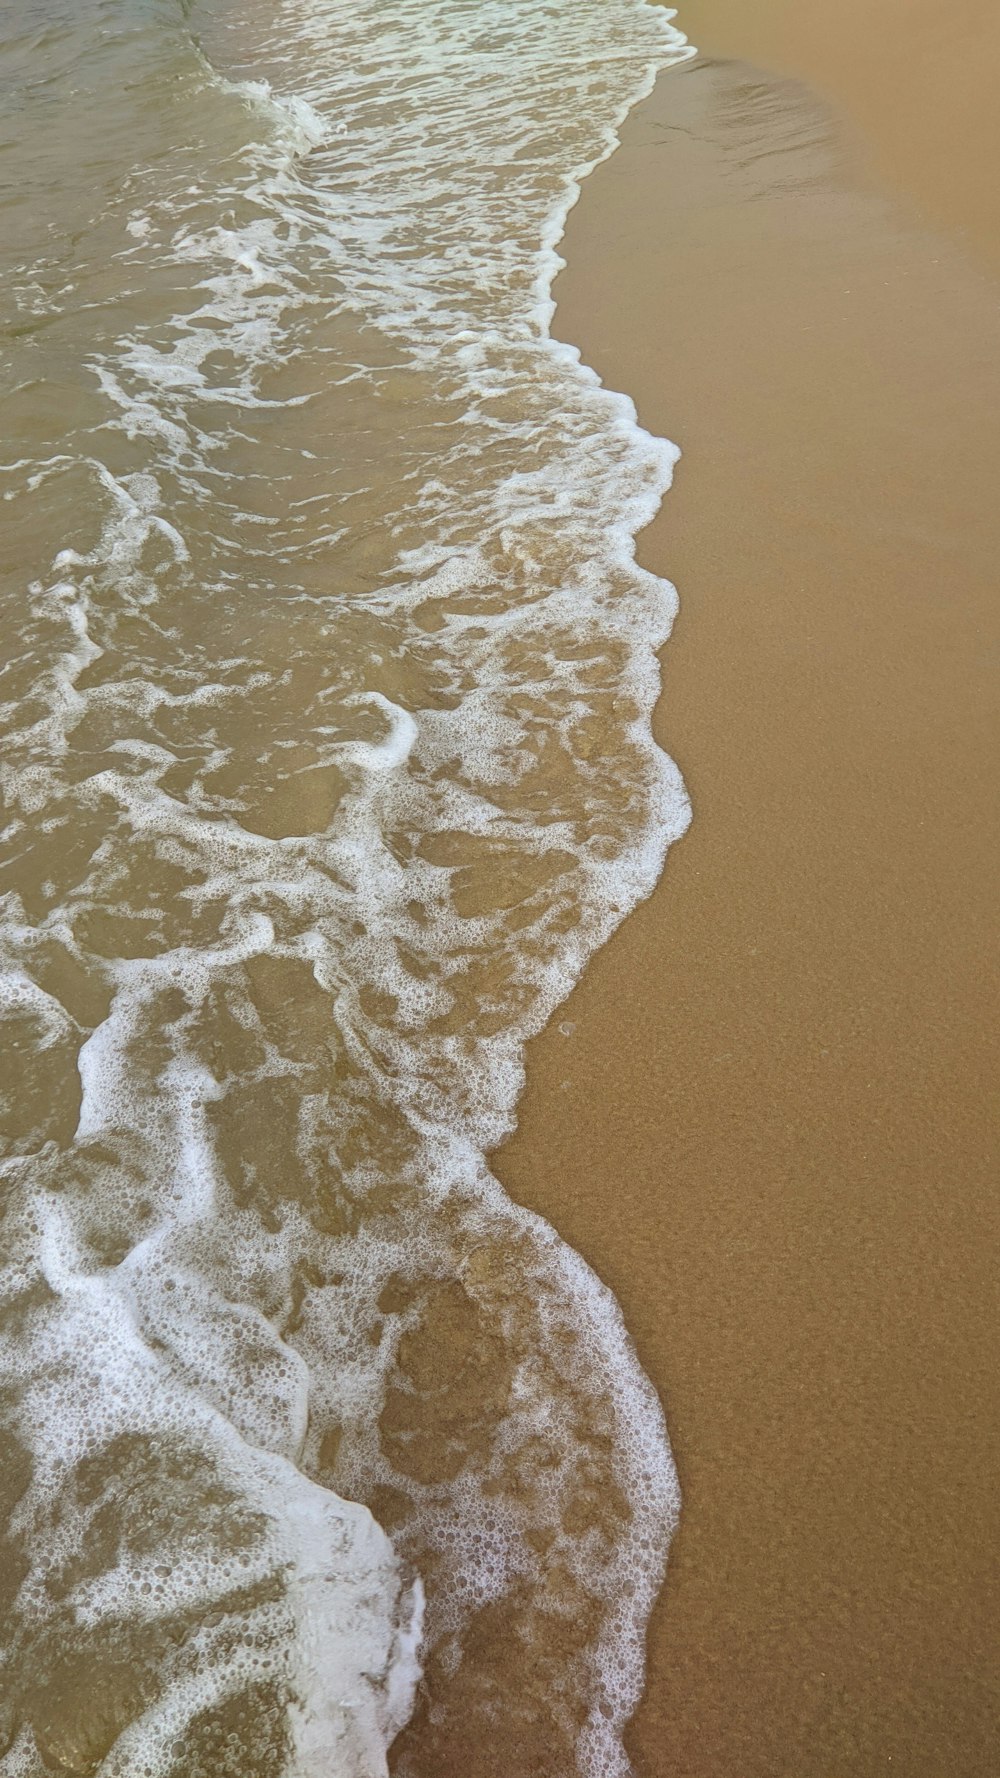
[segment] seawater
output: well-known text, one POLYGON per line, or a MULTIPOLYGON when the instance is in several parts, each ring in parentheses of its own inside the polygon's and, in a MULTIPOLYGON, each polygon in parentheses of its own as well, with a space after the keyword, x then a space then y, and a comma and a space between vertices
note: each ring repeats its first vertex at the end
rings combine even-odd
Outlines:
POLYGON ((486 1158, 513 1126, 525 1039, 544 1024, 597 947, 652 885, 689 815, 682 782, 649 730, 675 594, 634 562, 634 539, 667 488, 675 455, 550 332, 557 241, 581 177, 613 148, 621 119, 684 45, 663 10, 636 0, 205 0, 23 0, 0 21, 0 310, 4 339, 0 1017, 3 1024, 0 1773, 9 1778, 59 1771, 113 1778, 366 1778, 393 1768, 408 1775, 625 1774, 622 1730, 642 1688, 644 1630, 679 1503, 663 1416, 609 1292, 549 1226, 505 1198, 486 1158))

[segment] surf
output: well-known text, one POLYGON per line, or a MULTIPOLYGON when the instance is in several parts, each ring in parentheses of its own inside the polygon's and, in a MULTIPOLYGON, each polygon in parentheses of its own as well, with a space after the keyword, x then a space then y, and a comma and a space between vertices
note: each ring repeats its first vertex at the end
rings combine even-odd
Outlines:
MULTIPOLYGON (((617 924, 652 887, 690 812, 680 776, 649 731, 676 595, 635 563, 635 538, 666 492, 676 455, 551 332, 558 239, 583 177, 613 150, 623 117, 685 45, 664 12, 633 0, 563 12, 516 0, 357 6, 289 0, 264 19, 223 6, 131 14, 87 51, 93 76, 74 127, 101 169, 40 242, 26 229, 7 285, 12 308, 33 318, 13 361, 23 420, 2 483, 21 551, 4 593, 11 649, 4 676, 3 1014, 12 1065, 6 1119, 2 1401, 19 1489, 8 1514, 14 1592, 5 1649, 4 1778, 51 1767, 113 1773, 380 1774, 395 1734, 394 1770, 493 1769, 624 1775, 623 1729, 641 1691, 645 1626, 679 1504, 664 1418, 610 1293, 547 1224, 507 1200, 487 1161, 514 1123, 525 1049, 617 924), (59 370, 62 402, 39 409, 38 377, 59 370)), ((52 58, 41 84, 64 98, 78 22, 65 14, 31 53, 52 58)))

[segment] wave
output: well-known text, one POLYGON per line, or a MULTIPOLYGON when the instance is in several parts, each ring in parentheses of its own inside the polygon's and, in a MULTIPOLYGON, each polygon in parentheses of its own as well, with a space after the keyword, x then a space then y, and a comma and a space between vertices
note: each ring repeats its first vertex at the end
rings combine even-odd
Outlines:
POLYGON ((33 397, 3 486, 30 571, 44 537, 61 536, 50 567, 8 587, 15 651, 4 675, 2 1016, 8 1045, 0 1403, 12 1448, 3 1778, 52 1768, 113 1774, 377 1774, 420 1693, 395 1769, 627 1773, 621 1733, 641 1691, 644 1630, 679 1503, 663 1416, 610 1293, 546 1223, 506 1199, 486 1159, 513 1126, 525 1047, 617 924, 650 889, 690 813, 680 777, 649 731, 675 593, 634 563, 634 535, 655 513, 677 457, 550 332, 558 240, 579 188, 659 69, 687 52, 665 13, 634 0, 557 9, 526 0, 402 0, 392 7, 286 0, 263 21, 230 12, 158 23, 156 109, 150 109, 149 21, 91 92, 131 170, 100 185, 87 232, 67 212, 64 248, 18 262, 10 289, 40 324, 15 372, 30 396, 39 364, 60 367, 73 392, 41 427, 33 397))

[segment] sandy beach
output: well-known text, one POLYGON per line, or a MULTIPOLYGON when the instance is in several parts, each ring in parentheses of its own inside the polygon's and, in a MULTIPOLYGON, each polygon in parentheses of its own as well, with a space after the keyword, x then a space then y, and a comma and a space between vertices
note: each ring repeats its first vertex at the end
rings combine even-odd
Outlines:
POLYGON ((997 281, 1000 21, 984 0, 941 12, 922 3, 830 8, 691 2, 678 17, 702 56, 665 74, 570 217, 555 329, 685 455, 640 559, 677 583, 682 610, 666 654, 657 736, 683 769, 696 815, 655 893, 597 956, 556 1023, 531 1046, 518 1133, 494 1160, 509 1192, 547 1216, 615 1290, 642 1360, 665 1401, 686 1504, 651 1636, 647 1696, 628 1737, 639 1778, 873 1778, 984 1778, 997 1767, 997 1516, 992 1484, 996 1134, 996 699, 1000 334, 997 281))
POLYGON ((1 14, 0 370, 0 730, 0 1778, 629 1778, 997 1778, 996 1416, 998 448, 1000 444, 1000 14, 986 1, 687 0, 678 16, 641 1, 36 0, 1 14))

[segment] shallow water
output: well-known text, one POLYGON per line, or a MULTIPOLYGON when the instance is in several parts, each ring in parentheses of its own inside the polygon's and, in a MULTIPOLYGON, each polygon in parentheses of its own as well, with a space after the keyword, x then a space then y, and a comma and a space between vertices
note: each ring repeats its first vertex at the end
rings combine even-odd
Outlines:
POLYGON ((675 595, 633 562, 633 536, 656 509, 676 455, 548 333, 556 243, 578 179, 614 146, 616 126, 682 44, 662 11, 631 0, 562 9, 521 0, 181 5, 177 0, 39 0, 3 25, 2 323, 7 344, 3 501, 3 1198, 4 1658, 2 1773, 378 1774, 391 1738, 417 1707, 393 1760, 399 1772, 625 1773, 620 1733, 641 1687, 643 1633, 678 1504, 663 1416, 609 1293, 548 1226, 506 1200, 485 1159, 512 1126, 524 1048, 614 926, 649 889, 689 814, 682 784, 648 729, 675 595))

